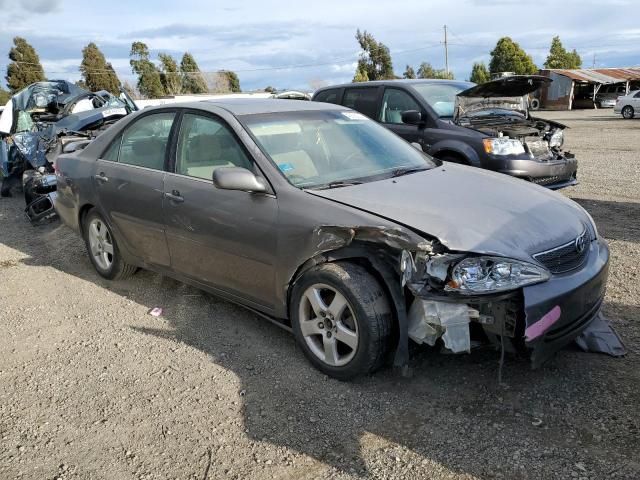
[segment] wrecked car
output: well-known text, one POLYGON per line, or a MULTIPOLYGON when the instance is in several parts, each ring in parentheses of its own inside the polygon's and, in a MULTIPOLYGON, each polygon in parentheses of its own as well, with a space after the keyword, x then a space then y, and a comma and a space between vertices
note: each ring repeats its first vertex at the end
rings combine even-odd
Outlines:
POLYGON ((357 110, 382 124, 406 140, 420 146, 428 154, 445 161, 478 167, 508 174, 555 190, 577 184, 577 161, 572 153, 563 150, 565 125, 552 121, 531 117, 529 113, 529 95, 552 80, 542 76, 507 76, 479 85, 468 82, 448 80, 397 80, 354 83, 323 88, 314 93, 313 100, 343 105, 357 110))
POLYGON ((53 206, 56 194, 56 182, 54 172, 54 159, 63 151, 71 151, 82 148, 92 139, 118 120, 138 108, 129 100, 123 100, 106 91, 90 92, 64 80, 54 80, 31 84, 13 96, 7 104, 0 118, 0 166, 3 176, 1 196, 10 196, 12 185, 21 184, 25 197, 27 214, 33 222, 52 216, 54 212, 53 206))
MULTIPOLYGON (((585 331, 599 315, 607 281, 610 252, 589 214, 578 204, 550 190, 503 175, 456 164, 441 164, 358 112, 335 105, 285 100, 251 100, 201 101, 148 108, 120 121, 82 150, 57 157, 58 199, 55 206, 62 220, 83 236, 91 263, 102 277, 114 280, 126 277, 142 267, 170 276, 237 303, 290 330, 311 363, 328 375, 343 379, 377 370, 392 356, 397 367, 407 366, 409 342, 439 346, 458 353, 468 352, 477 340, 505 351, 528 354, 536 367, 585 331)), ((599 332, 609 333, 608 323, 598 323, 599 332)), ((591 336, 587 344, 598 345, 600 336, 591 336)))

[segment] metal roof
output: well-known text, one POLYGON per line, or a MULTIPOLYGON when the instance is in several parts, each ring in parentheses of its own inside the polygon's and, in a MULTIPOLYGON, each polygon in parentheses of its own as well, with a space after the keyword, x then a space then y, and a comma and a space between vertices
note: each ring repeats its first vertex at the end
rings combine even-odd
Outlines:
POLYGON ((635 80, 640 80, 640 67, 630 67, 626 68, 611 68, 589 69, 545 69, 541 72, 551 72, 562 75, 577 81, 594 83, 607 84, 623 82, 635 80))

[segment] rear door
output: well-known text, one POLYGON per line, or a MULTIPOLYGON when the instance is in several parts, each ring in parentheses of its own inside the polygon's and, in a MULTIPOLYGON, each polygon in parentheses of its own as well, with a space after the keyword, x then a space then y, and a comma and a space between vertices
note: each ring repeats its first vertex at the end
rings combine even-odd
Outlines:
POLYGON ((413 96, 407 92, 401 89, 391 87, 387 87, 384 91, 381 107, 378 114, 378 121, 390 130, 410 142, 415 142, 424 145, 423 131, 422 126, 406 124, 402 121, 402 112, 410 110, 414 110, 422 113, 422 108, 413 96))
POLYGON ((257 194, 240 191, 222 190, 213 186, 212 177, 214 169, 233 166, 247 168, 261 175, 250 155, 224 120, 212 114, 195 111, 188 111, 183 114, 176 145, 174 173, 166 174, 164 207, 167 236, 173 270, 196 281, 260 306, 273 308, 275 271, 277 200, 273 194, 257 194))
POLYGON ((164 230, 164 218, 162 213, 165 170, 167 155, 167 148, 174 123, 175 111, 160 111, 140 117, 130 125, 115 139, 96 163, 96 168, 93 180, 102 212, 109 220, 115 230, 119 240, 123 242, 129 251, 148 263, 166 266, 170 264, 169 253, 164 230))

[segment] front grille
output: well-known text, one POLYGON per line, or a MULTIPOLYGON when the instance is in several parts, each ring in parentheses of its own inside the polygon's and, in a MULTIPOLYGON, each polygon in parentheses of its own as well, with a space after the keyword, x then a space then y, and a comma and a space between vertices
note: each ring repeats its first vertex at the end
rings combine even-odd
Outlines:
POLYGON ((558 182, 563 179, 562 178, 558 176, 545 176, 541 177, 532 177, 530 182, 540 185, 546 185, 553 184, 558 182))
POLYGON ((550 250, 538 253, 532 256, 537 260, 544 265, 547 269, 553 273, 565 273, 580 267, 585 261, 588 255, 590 242, 586 229, 580 236, 570 242, 550 250), (584 247, 581 251, 577 246, 577 239, 582 239, 584 243, 584 247))

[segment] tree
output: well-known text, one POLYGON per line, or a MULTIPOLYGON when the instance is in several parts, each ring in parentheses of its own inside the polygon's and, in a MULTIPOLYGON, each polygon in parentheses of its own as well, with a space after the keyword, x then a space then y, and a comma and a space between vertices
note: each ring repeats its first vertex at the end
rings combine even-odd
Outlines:
POLYGON ((240 81, 236 73, 232 71, 224 71, 229 83, 229 87, 231 92, 236 93, 241 92, 240 83, 240 81))
POLYGON ((447 73, 445 69, 434 69, 429 62, 422 62, 418 69, 417 74, 418 78, 423 79, 448 79, 453 80, 454 76, 452 72, 447 73))
POLYGON ((7 91, 0 87, 0 106, 5 106, 11 97, 11 93, 7 91))
POLYGON ((403 74, 403 78, 406 79, 414 79, 416 78, 416 74, 413 68, 409 65, 407 65, 405 70, 403 74))
POLYGON ((130 63, 133 72, 138 75, 137 87, 141 95, 150 98, 155 98, 163 96, 165 92, 162 84, 159 70, 154 63, 149 60, 149 51, 147 45, 141 42, 133 42, 131 47, 130 56, 130 63))
POLYGON ((535 74, 538 70, 531 57, 518 44, 508 37, 503 37, 498 40, 495 48, 491 51, 491 59, 489 67, 491 73, 508 72, 512 72, 518 75, 528 75, 535 74))
POLYGON ((268 93, 274 93, 278 90, 276 88, 271 86, 268 86, 264 88, 264 91, 268 93))
POLYGON ((367 71, 365 66, 363 65, 358 65, 356 72, 352 81, 353 82, 355 83, 360 82, 365 82, 369 81, 369 79, 367 71))
POLYGON ((362 32, 358 29, 356 34, 356 38, 360 46, 363 51, 360 56, 353 81, 382 80, 391 79, 395 79, 390 53, 388 47, 382 43, 375 40, 372 34, 368 33, 366 30, 362 32), (365 76, 367 80, 362 80, 365 76))
POLYGON ((189 53, 185 52, 181 61, 180 68, 182 75, 182 89, 184 93, 199 94, 206 93, 208 89, 204 78, 193 56, 189 53))
POLYGON ((477 84, 481 84, 486 82, 490 80, 490 74, 484 62, 474 62, 470 78, 470 81, 477 84))
POLYGON ((106 62, 105 57, 94 42, 90 42, 82 51, 82 61, 80 66, 80 70, 82 74, 84 87, 92 91, 106 90, 115 95, 119 93, 120 82, 111 64, 106 62))
POLYGON ((163 53, 159 53, 158 57, 161 63, 160 80, 167 95, 177 95, 181 93, 182 89, 182 78, 177 63, 171 55, 163 53))
POLYGON ((572 52, 568 52, 561 43, 559 36, 555 36, 552 40, 549 53, 545 62, 544 67, 550 69, 576 69, 581 67, 582 61, 580 56, 574 48, 572 52))
POLYGON ((10 49, 9 56, 11 62, 7 67, 7 74, 5 78, 10 91, 14 93, 33 83, 45 80, 45 74, 38 55, 33 47, 22 37, 15 37, 13 40, 14 46, 10 49))

